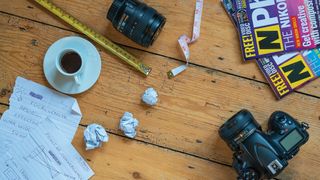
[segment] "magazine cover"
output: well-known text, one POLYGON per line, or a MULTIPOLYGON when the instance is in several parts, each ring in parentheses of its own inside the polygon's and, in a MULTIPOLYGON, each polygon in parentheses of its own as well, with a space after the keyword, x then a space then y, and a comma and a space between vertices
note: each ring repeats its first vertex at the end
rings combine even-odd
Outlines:
POLYGON ((280 99, 306 84, 320 76, 320 48, 316 49, 299 52, 287 53, 285 54, 272 56, 258 59, 257 62, 266 79, 267 79, 271 87, 276 95, 278 99, 280 99))
POLYGON ((233 16, 237 25, 239 34, 241 47, 244 60, 256 59, 256 58, 269 56, 275 54, 309 49, 313 49, 320 46, 320 26, 319 22, 320 18, 319 5, 320 0, 230 0, 232 5, 234 6, 233 12, 233 16))
MULTIPOLYGON (((280 53, 281 55, 268 56, 257 60, 258 65, 265 77, 267 79, 277 98, 280 99, 294 91, 295 89, 299 88, 320 76, 320 48, 316 48, 311 50, 307 50, 300 52, 280 53)), ((222 0, 223 7, 224 7, 236 28, 239 32, 238 26, 236 18, 236 12, 235 8, 234 1, 230 0, 222 0)))

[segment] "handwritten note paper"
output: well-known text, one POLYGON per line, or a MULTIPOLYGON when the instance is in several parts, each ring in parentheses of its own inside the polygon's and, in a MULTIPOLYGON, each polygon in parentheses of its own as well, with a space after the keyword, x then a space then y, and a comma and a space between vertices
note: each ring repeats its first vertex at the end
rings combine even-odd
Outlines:
POLYGON ((63 141, 64 137, 54 126, 51 121, 46 120, 38 128, 33 130, 22 142, 15 145, 4 156, 0 161, 0 167, 1 171, 0 175, 0 179, 21 179, 44 180, 55 179, 53 180, 62 179, 87 179, 94 174, 90 168, 73 147, 68 142, 67 144, 63 141))
POLYGON ((80 109, 77 102, 74 98, 65 95, 33 82, 22 78, 18 77, 14 88, 12 96, 10 98, 10 108, 17 108, 24 111, 29 111, 36 115, 42 114, 42 115, 51 117, 59 128, 64 131, 67 138, 71 141, 75 133, 82 116, 80 109))
POLYGON ((33 82, 20 77, 17 77, 13 93, 10 98, 10 108, 2 116, 0 122, 0 179, 19 179, 23 180, 36 179, 88 179, 94 174, 85 161, 77 152, 71 144, 72 140, 82 116, 81 112, 76 99, 62 94, 33 82))

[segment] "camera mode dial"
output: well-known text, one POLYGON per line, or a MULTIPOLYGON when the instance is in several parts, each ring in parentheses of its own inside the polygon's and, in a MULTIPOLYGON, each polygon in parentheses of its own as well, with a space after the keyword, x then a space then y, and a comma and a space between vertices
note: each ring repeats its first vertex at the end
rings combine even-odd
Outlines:
POLYGON ((293 123, 292 118, 284 112, 279 111, 274 113, 273 113, 271 117, 270 118, 269 125, 269 129, 276 132, 279 132, 280 135, 282 135, 286 133, 290 128, 290 127, 293 123))

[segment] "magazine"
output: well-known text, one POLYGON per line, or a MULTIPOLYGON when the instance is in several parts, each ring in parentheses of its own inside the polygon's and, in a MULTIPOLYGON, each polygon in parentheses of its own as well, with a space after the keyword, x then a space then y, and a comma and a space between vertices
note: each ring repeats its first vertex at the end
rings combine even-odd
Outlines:
POLYGON ((260 57, 270 56, 275 54, 312 49, 320 46, 320 0, 224 0, 223 3, 227 4, 227 11, 232 18, 238 30, 240 39, 241 48, 244 60, 256 59, 260 57))
POLYGON ((270 85, 278 99, 280 99, 294 91, 295 89, 299 88, 320 76, 320 48, 311 50, 307 50, 300 52, 295 52, 272 56, 258 59, 257 62, 266 79, 267 79, 270 85))
MULTIPOLYGON (((291 52, 279 53, 275 55, 269 55, 262 58, 257 59, 257 63, 265 77, 267 79, 277 98, 280 99, 313 80, 320 76, 320 47, 309 50, 291 52)), ((231 0, 221 0, 222 4, 232 21, 239 33, 239 25, 237 22, 237 16, 235 5, 235 1, 231 0)), ((318 13, 319 11, 319 5, 318 7, 318 13)), ((320 29, 320 27, 317 28, 320 29)))

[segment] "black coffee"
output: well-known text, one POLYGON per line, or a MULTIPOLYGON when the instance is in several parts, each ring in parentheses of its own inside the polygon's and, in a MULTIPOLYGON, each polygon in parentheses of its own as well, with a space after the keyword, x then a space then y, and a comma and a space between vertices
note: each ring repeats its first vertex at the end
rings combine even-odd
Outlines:
POLYGON ((60 63, 62 68, 66 73, 70 73, 71 74, 76 72, 81 68, 82 62, 80 55, 75 52, 66 52, 61 59, 60 63))

